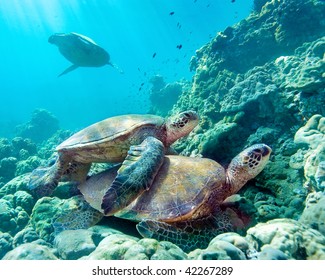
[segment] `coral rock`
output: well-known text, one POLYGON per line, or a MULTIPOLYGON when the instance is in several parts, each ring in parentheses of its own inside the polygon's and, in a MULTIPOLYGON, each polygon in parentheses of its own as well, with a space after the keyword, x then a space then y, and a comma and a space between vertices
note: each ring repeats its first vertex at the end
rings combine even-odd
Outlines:
POLYGON ((3 260, 56 260, 58 259, 47 246, 40 245, 33 243, 26 243, 28 244, 23 244, 8 252, 3 258, 3 260))
POLYGON ((299 222, 289 219, 275 219, 265 223, 261 223, 252 228, 247 231, 246 240, 251 244, 252 244, 257 251, 262 251, 266 246, 281 251, 290 259, 325 259, 325 237, 319 232, 306 226, 299 222))

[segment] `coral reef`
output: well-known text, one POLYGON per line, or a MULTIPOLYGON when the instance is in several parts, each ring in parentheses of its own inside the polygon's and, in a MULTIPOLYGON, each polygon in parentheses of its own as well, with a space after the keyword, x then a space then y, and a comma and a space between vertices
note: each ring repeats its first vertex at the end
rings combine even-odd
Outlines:
MULTIPOLYGON (((227 164, 231 158, 245 147, 260 142, 268 144, 273 150, 271 161, 261 175, 243 189, 241 194, 254 185, 274 199, 259 203, 255 202, 257 221, 264 221, 276 217, 299 218, 300 212, 294 211, 292 205, 297 205, 297 201, 304 201, 308 191, 303 187, 311 181, 314 189, 320 190, 324 176, 324 167, 323 158, 318 155, 323 154, 323 147, 318 148, 305 164, 305 150, 301 150, 301 144, 293 140, 296 132, 312 115, 325 115, 324 67, 325 37, 325 23, 322 19, 325 12, 325 2, 315 0, 301 1, 285 0, 287 1, 255 1, 255 8, 252 14, 246 19, 220 33, 209 43, 198 50, 192 64, 196 67, 191 90, 182 93, 170 113, 191 108, 197 110, 201 118, 200 126, 186 138, 176 142, 175 149, 185 155, 209 157, 223 164, 227 164)), ((304 210, 302 205, 298 211, 304 210)))
POLYGON ((158 115, 165 116, 167 115, 177 101, 180 95, 184 92, 190 89, 190 84, 185 80, 172 83, 166 83, 161 75, 155 75, 150 80, 152 87, 150 93, 151 108, 148 113, 153 112, 158 115))
POLYGON ((16 137, 11 140, 4 138, 0 138, 0 186, 5 184, 16 176, 29 172, 35 168, 40 163, 38 159, 35 155, 37 152, 36 144, 29 139, 20 137, 16 137))
POLYGON ((203 250, 197 249, 193 251, 188 254, 190 259, 205 260, 246 260, 247 258, 246 253, 249 253, 249 248, 250 246, 245 239, 241 236, 235 233, 225 233, 219 235, 212 240, 207 248, 203 250))
POLYGON ((246 239, 249 243, 253 244, 254 248, 258 251, 264 250, 268 247, 282 251, 286 255, 288 259, 325 259, 325 237, 319 232, 291 219, 275 219, 264 223, 259 224, 254 227, 249 229, 247 233, 246 239))
POLYGON ((325 118, 318 114, 316 114, 309 119, 306 124, 297 131, 295 135, 294 141, 302 147, 300 153, 304 154, 304 173, 306 180, 305 184, 306 188, 311 189, 318 191, 320 190, 323 191, 325 190, 325 118), (308 151, 301 151, 307 146, 308 151))
POLYGON ((115 234, 107 237, 102 240, 99 244, 95 251, 91 253, 88 257, 84 257, 81 259, 99 260, 97 259, 108 260, 165 260, 176 260, 187 259, 187 255, 180 249, 175 245, 169 242, 159 242, 153 239, 146 239, 146 238, 139 240, 123 234, 115 234))
POLYGON ((90 231, 86 230, 78 229, 80 230, 69 230, 63 231, 57 235, 54 242, 54 246, 57 248, 60 258, 64 259, 73 260, 78 259, 84 256, 86 256, 93 252, 96 248, 93 238, 94 233, 90 231))
POLYGON ((10 251, 1 259, 6 260, 56 260, 58 259, 48 247, 41 245, 33 243, 27 243, 21 245, 10 251))
POLYGON ((317 230, 323 234, 325 237, 325 194, 321 192, 315 192, 311 193, 307 196, 305 208, 299 220, 302 223, 312 228, 317 230))
MULTIPOLYGON (((115 229, 117 222, 105 218, 98 225, 88 224, 87 216, 93 213, 89 210, 81 220, 65 219, 60 215, 78 209, 87 209, 74 185, 68 182, 61 182, 52 197, 45 197, 36 201, 27 189, 29 174, 36 166, 45 164, 47 159, 51 158, 57 145, 72 134, 68 131, 58 130, 58 120, 45 110, 36 110, 29 122, 17 128, 18 136, 12 139, 0 138, 0 259, 94 259, 153 260, 157 259, 234 260, 266 259, 271 260, 300 259, 325 259, 325 106, 325 57, 325 2, 320 0, 254 0, 253 11, 248 18, 221 32, 207 44, 198 50, 190 62, 191 70, 196 70, 192 82, 180 81, 167 84, 161 76, 152 77, 151 104, 150 113, 164 115, 194 108, 200 115, 200 125, 188 137, 176 142, 175 149, 184 155, 208 157, 227 165, 231 159, 246 147, 263 142, 273 149, 270 162, 259 176, 246 184, 240 193, 227 199, 222 206, 237 209, 246 214, 250 228, 245 232, 230 232, 215 236, 206 249, 197 249, 187 254, 172 243, 143 238, 135 234, 134 223, 115 229), (77 230, 64 230, 67 224, 77 230), (81 222, 86 229, 77 229, 81 222)), ((106 165, 98 164, 92 168, 90 175, 106 168, 106 165)))
POLYGON ((24 124, 17 126, 16 131, 17 129, 17 135, 24 138, 28 138, 37 143, 49 138, 51 136, 59 129, 59 123, 56 117, 54 117, 51 113, 44 109, 37 109, 32 113, 32 117, 30 121, 24 124))

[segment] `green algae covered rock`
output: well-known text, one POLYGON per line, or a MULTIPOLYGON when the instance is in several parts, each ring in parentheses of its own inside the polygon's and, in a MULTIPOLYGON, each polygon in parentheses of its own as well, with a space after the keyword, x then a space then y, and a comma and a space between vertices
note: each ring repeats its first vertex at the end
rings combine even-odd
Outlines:
POLYGON ((0 231, 9 233, 13 236, 15 234, 26 226, 29 220, 29 216, 25 210, 21 207, 19 206, 15 207, 12 202, 9 201, 2 198, 1 200, 0 198, 0 231))
POLYGON ((18 191, 28 191, 28 188, 27 188, 29 180, 29 174, 23 174, 25 175, 18 176, 11 180, 3 186, 0 189, 0 198, 1 198, 6 195, 14 194, 18 191))
POLYGON ((100 242, 95 251, 91 253, 88 257, 84 257, 81 259, 100 260, 156 260, 160 259, 165 260, 174 260, 187 259, 187 255, 179 248, 175 245, 169 242, 159 242, 153 239, 147 239, 145 238, 140 240, 137 238, 129 236, 122 234, 114 234, 107 237, 100 242))
POLYGON ((312 228, 317 230, 323 234, 325 237, 325 194, 320 192, 315 193, 315 192, 309 194, 306 200, 306 205, 304 210, 299 220, 302 223, 312 228))
POLYGON ((288 259, 312 259, 316 260, 325 259, 325 237, 319 232, 306 226, 301 223, 291 219, 275 219, 265 223, 261 223, 252 228, 247 231, 246 240, 258 251, 263 251, 265 248, 270 247, 274 249, 282 251, 286 255, 288 259))
POLYGON ((16 191, 13 197, 14 201, 16 207, 19 206, 23 208, 28 214, 31 214, 31 212, 34 206, 35 202, 34 198, 28 193, 24 191, 16 191))
POLYGON ((3 257, 3 260, 56 260, 58 259, 47 246, 40 245, 33 243, 27 243, 21 245, 10 251, 3 257))
POLYGON ((88 255, 96 249, 96 246, 93 239, 94 232, 88 230, 82 229, 77 230, 68 230, 60 232, 55 238, 54 245, 57 249, 60 258, 70 260, 75 260, 88 255))
POLYGON ((323 191, 325 188, 325 119, 322 115, 316 114, 311 117, 304 126, 303 126, 296 132, 295 137, 295 142, 303 148, 307 146, 308 150, 304 155, 304 173, 306 181, 305 186, 309 189, 313 189, 317 191, 323 191))
POLYGON ((12 155, 13 149, 12 145, 11 144, 9 139, 5 138, 0 138, 0 159, 8 157, 12 155))
POLYGON ((17 161, 15 176, 18 176, 27 173, 31 172, 39 166, 41 165, 41 159, 37 156, 31 156, 27 158, 18 162, 17 161))
POLYGON ((12 236, 8 233, 4 233, 0 231, 0 259, 2 259, 5 254, 11 250, 12 250, 13 246, 12 247, 13 240, 12 236))
POLYGON ((16 170, 17 158, 13 157, 8 157, 0 160, 0 176, 2 177, 2 181, 4 181, 6 182, 14 177, 16 170))
POLYGON ((28 226, 16 234, 13 239, 13 246, 14 248, 26 243, 30 243, 40 239, 40 238, 32 227, 28 226))

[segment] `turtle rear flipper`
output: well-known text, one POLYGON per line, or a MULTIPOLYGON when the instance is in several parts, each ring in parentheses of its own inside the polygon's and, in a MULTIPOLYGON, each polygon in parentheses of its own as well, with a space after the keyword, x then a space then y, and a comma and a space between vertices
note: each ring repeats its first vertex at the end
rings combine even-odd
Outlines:
POLYGON ((139 145, 131 146, 127 156, 119 169, 115 179, 104 195, 101 206, 105 215, 111 215, 130 204, 135 199, 144 191, 149 189, 156 175, 164 160, 164 147, 161 141, 153 137, 148 137, 139 145))
POLYGON ((124 72, 119 66, 114 63, 110 62, 106 63, 111 66, 117 70, 120 74, 124 74, 124 72))
MULTIPOLYGON (((147 238, 151 238, 155 239, 159 241, 168 241, 180 247, 184 252, 189 252, 197 248, 203 248, 207 247, 211 239, 211 237, 207 235, 205 231, 195 230, 191 232, 187 232, 182 229, 166 223, 158 221, 152 220, 145 220, 138 223, 136 227, 141 236, 147 238)), ((190 222, 188 226, 191 226, 190 222)))
POLYGON ((214 237, 221 233, 232 231, 233 227, 228 215, 228 213, 218 211, 211 215, 195 220, 181 221, 170 224, 164 222, 152 220, 143 220, 137 225, 137 229, 143 237, 152 238, 162 241, 169 241, 180 247, 186 253, 198 248, 206 248, 214 237))
POLYGON ((59 77, 68 73, 78 68, 80 66, 74 64, 72 65, 65 70, 60 74, 57 76, 59 77))

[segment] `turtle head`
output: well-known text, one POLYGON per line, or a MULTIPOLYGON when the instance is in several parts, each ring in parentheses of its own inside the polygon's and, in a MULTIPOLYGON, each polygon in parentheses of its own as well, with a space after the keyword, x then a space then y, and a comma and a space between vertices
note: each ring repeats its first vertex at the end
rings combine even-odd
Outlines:
POLYGON ((227 177, 228 183, 232 190, 232 193, 236 193, 248 180, 252 179, 256 176, 263 170, 267 163, 269 159, 272 149, 268 146, 264 144, 256 144, 246 149, 239 154, 232 160, 227 169, 227 177))
POLYGON ((199 117, 197 113, 194 111, 185 111, 178 114, 167 119, 166 124, 167 137, 166 142, 167 146, 171 145, 173 143, 180 138, 185 136, 189 134, 197 125, 199 121, 199 117))
POLYGON ((52 35, 51 35, 48 40, 49 43, 54 44, 56 45, 62 41, 63 40, 61 39, 66 37, 66 34, 64 33, 56 33, 52 35))

